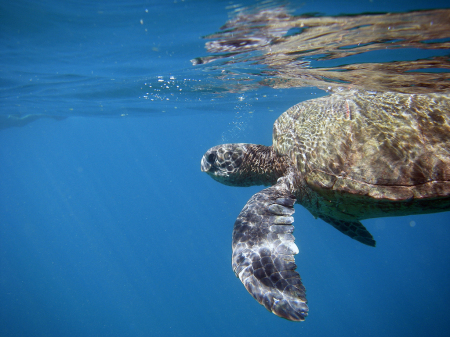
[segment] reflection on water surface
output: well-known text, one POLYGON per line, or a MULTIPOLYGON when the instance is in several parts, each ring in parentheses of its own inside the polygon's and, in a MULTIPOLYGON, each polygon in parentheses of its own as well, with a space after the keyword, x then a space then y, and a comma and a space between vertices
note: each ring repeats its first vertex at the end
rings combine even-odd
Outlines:
POLYGON ((449 60, 450 34, 450 10, 446 9, 400 13, 372 14, 333 17, 304 15, 293 17, 285 7, 276 7, 257 10, 241 9, 217 33, 207 36, 206 50, 212 55, 197 58, 191 61, 195 65, 202 65, 215 74, 216 78, 230 82, 229 90, 247 90, 265 86, 276 88, 283 88, 313 86, 330 89, 337 86, 354 86, 368 90, 391 91, 411 93, 447 92, 450 87, 450 64, 449 60), (242 81, 236 88, 236 81, 242 81))

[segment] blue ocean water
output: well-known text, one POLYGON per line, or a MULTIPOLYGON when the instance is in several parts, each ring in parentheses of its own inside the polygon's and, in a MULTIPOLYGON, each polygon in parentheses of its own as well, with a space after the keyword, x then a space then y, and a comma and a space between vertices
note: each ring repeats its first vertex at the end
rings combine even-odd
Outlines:
MULTIPOLYGON (((220 91, 205 71, 192 66, 190 60, 206 54, 202 37, 216 31, 227 21, 233 8, 254 2, 206 1, 1 1, 0 6, 0 336, 421 336, 447 336, 450 332, 450 285, 450 213, 364 220, 378 244, 374 250, 344 236, 297 205, 295 237, 301 253, 295 258, 307 292, 310 314, 304 323, 292 323, 269 313, 250 296, 231 270, 231 232, 236 216, 248 200, 260 187, 234 188, 218 184, 200 171, 200 158, 209 147, 224 142, 249 142, 270 145, 273 120, 294 103, 326 94, 317 88, 273 89, 262 87, 253 91, 220 91)), ((446 2, 408 1, 323 1, 289 2, 300 12, 319 12, 325 14, 400 11, 446 7, 446 2)))

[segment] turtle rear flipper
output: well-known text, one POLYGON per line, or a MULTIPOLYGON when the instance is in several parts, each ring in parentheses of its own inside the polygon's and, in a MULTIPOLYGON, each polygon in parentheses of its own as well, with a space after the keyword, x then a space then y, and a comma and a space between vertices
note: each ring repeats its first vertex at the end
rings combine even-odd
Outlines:
POLYGON ((369 246, 375 247, 376 242, 370 232, 366 229, 362 223, 356 220, 355 221, 341 220, 330 217, 321 214, 320 218, 331 225, 342 233, 360 242, 369 246))
POLYGON ((234 226, 232 248, 232 266, 234 271, 251 295, 268 310, 279 316, 292 321, 303 321, 308 313, 308 309, 304 286, 301 281, 300 275, 295 271, 296 267, 294 255, 300 252, 294 242, 295 238, 292 234, 294 229, 293 222, 294 204, 296 200, 291 194, 283 180, 279 180, 277 184, 254 195, 247 203, 239 215, 234 226))

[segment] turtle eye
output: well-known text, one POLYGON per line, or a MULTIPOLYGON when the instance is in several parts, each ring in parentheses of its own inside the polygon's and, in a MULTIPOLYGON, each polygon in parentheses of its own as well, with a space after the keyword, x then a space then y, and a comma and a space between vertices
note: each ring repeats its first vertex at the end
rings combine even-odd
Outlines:
POLYGON ((209 163, 211 164, 215 162, 216 157, 216 153, 214 152, 212 153, 210 153, 207 157, 208 164, 209 163))

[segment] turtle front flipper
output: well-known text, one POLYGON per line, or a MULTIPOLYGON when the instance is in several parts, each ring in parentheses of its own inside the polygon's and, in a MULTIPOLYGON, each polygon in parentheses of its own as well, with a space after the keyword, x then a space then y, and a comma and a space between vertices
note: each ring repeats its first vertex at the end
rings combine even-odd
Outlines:
POLYGON ((298 248, 294 242, 295 238, 292 234, 294 229, 293 220, 295 197, 291 195, 282 177, 277 184, 252 196, 239 215, 234 225, 232 247, 232 266, 234 271, 251 295, 268 310, 283 318, 294 321, 303 321, 308 313, 308 309, 304 286, 301 281, 300 275, 295 271, 296 267, 294 255, 298 253, 298 248))
POLYGON ((349 237, 369 246, 375 247, 376 243, 373 237, 370 233, 362 224, 362 223, 356 220, 352 221, 341 220, 330 217, 323 215, 319 216, 326 222, 330 224, 341 232, 349 237))

